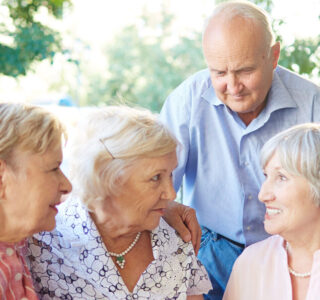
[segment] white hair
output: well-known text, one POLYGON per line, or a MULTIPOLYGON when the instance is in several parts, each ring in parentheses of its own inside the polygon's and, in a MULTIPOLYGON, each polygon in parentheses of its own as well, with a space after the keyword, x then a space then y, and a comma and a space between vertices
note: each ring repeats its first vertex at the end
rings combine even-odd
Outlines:
POLYGON ((276 152, 279 157, 281 165, 287 172, 296 176, 303 176, 309 183, 316 205, 320 207, 320 123, 304 123, 306 124, 297 125, 277 134, 265 143, 261 150, 260 159, 262 167, 264 167, 276 152))
POLYGON ((140 160, 138 159, 158 157, 168 154, 176 150, 178 142, 165 126, 159 121, 157 116, 146 110, 132 108, 124 106, 110 106, 103 108, 96 108, 90 111, 83 117, 83 121, 77 127, 74 137, 69 141, 70 153, 70 177, 74 187, 73 192, 78 194, 84 204, 88 206, 93 202, 104 200, 110 196, 115 196, 119 194, 123 185, 130 175, 130 168, 140 160))
POLYGON ((23 103, 0 103, 0 158, 8 162, 14 162, 13 151, 17 149, 24 151, 29 151, 33 153, 43 154, 54 144, 59 144, 63 135, 66 139, 65 129, 61 122, 51 113, 43 108, 23 103))

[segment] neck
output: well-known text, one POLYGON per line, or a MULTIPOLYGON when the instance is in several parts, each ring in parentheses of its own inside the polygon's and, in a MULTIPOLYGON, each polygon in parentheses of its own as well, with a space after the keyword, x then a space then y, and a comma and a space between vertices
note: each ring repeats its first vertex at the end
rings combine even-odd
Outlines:
POLYGON ((287 252, 288 262, 288 266, 291 274, 297 277, 307 278, 310 277, 313 262, 313 258, 314 252, 320 249, 320 243, 315 241, 314 242, 303 244, 299 241, 292 240, 292 243, 285 241, 284 246, 287 252))
POLYGON ((312 254, 312 256, 315 251, 320 249, 320 235, 315 233, 319 232, 320 226, 320 220, 316 220, 309 225, 307 224, 300 229, 302 230, 295 230, 294 232, 283 235, 284 240, 290 244, 291 249, 293 253, 304 253, 305 255, 312 254))
POLYGON ((129 228, 125 228, 119 227, 119 223, 115 226, 114 222, 111 223, 107 222, 101 223, 97 222, 96 214, 90 213, 91 217, 97 228, 105 245, 109 251, 115 252, 122 251, 128 247, 136 237, 139 231, 135 230, 130 230, 129 228))
POLYGON ((239 112, 237 113, 239 117, 247 127, 255 118, 257 118, 266 105, 266 100, 264 100, 261 104, 252 111, 248 112, 240 113, 239 112))
MULTIPOLYGON (((25 239, 25 238, 29 236, 25 231, 26 228, 23 226, 18 227, 13 224, 18 222, 8 222, 8 220, 4 218, 0 220, 0 240, 1 242, 10 243, 15 243, 25 239)), ((31 233, 30 236, 32 235, 31 233)))

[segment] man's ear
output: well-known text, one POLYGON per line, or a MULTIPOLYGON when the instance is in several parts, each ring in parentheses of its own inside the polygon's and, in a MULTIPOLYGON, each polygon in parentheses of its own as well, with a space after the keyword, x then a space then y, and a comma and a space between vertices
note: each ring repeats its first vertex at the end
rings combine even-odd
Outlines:
POLYGON ((279 58, 280 56, 280 42, 276 42, 272 47, 271 49, 272 53, 270 54, 272 54, 272 58, 273 68, 274 69, 277 67, 279 58))

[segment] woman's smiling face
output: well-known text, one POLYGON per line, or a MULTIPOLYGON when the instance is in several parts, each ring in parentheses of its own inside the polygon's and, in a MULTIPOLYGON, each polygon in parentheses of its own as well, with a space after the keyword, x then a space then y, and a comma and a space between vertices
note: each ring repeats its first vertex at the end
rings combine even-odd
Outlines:
POLYGON ((293 238, 301 232, 303 234, 313 230, 320 225, 320 208, 315 204, 308 181, 304 177, 290 174, 282 166, 276 152, 270 159, 264 167, 265 181, 262 185, 259 195, 259 200, 265 204, 266 210, 264 225, 266 231, 270 234, 279 234, 285 238, 289 236, 293 238))
POLYGON ((56 206, 61 203, 61 195, 71 192, 71 185, 69 181, 61 171, 60 166, 62 159, 62 153, 61 146, 57 145, 56 147, 52 147, 43 154, 34 154, 29 152, 17 150, 14 153, 13 165, 3 164, 2 174, 3 194, 2 206, 8 223, 13 222, 22 234, 26 237, 40 231, 50 231, 54 229, 57 210, 56 206))

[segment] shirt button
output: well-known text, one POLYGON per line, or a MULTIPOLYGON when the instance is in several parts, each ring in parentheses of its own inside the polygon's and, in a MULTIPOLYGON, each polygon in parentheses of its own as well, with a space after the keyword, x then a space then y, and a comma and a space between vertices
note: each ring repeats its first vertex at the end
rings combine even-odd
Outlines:
POLYGON ((249 162, 245 161, 244 164, 244 166, 248 166, 249 164, 249 162))
POLYGON ((6 250, 6 254, 9 256, 13 255, 14 251, 12 248, 7 248, 6 250))
POLYGON ((248 199, 251 200, 252 199, 252 195, 250 195, 252 194, 248 195, 248 199))
POLYGON ((15 276, 15 280, 17 281, 21 280, 22 276, 22 274, 21 273, 17 273, 15 276))
POLYGON ((248 231, 251 230, 251 226, 247 226, 246 228, 248 231))

